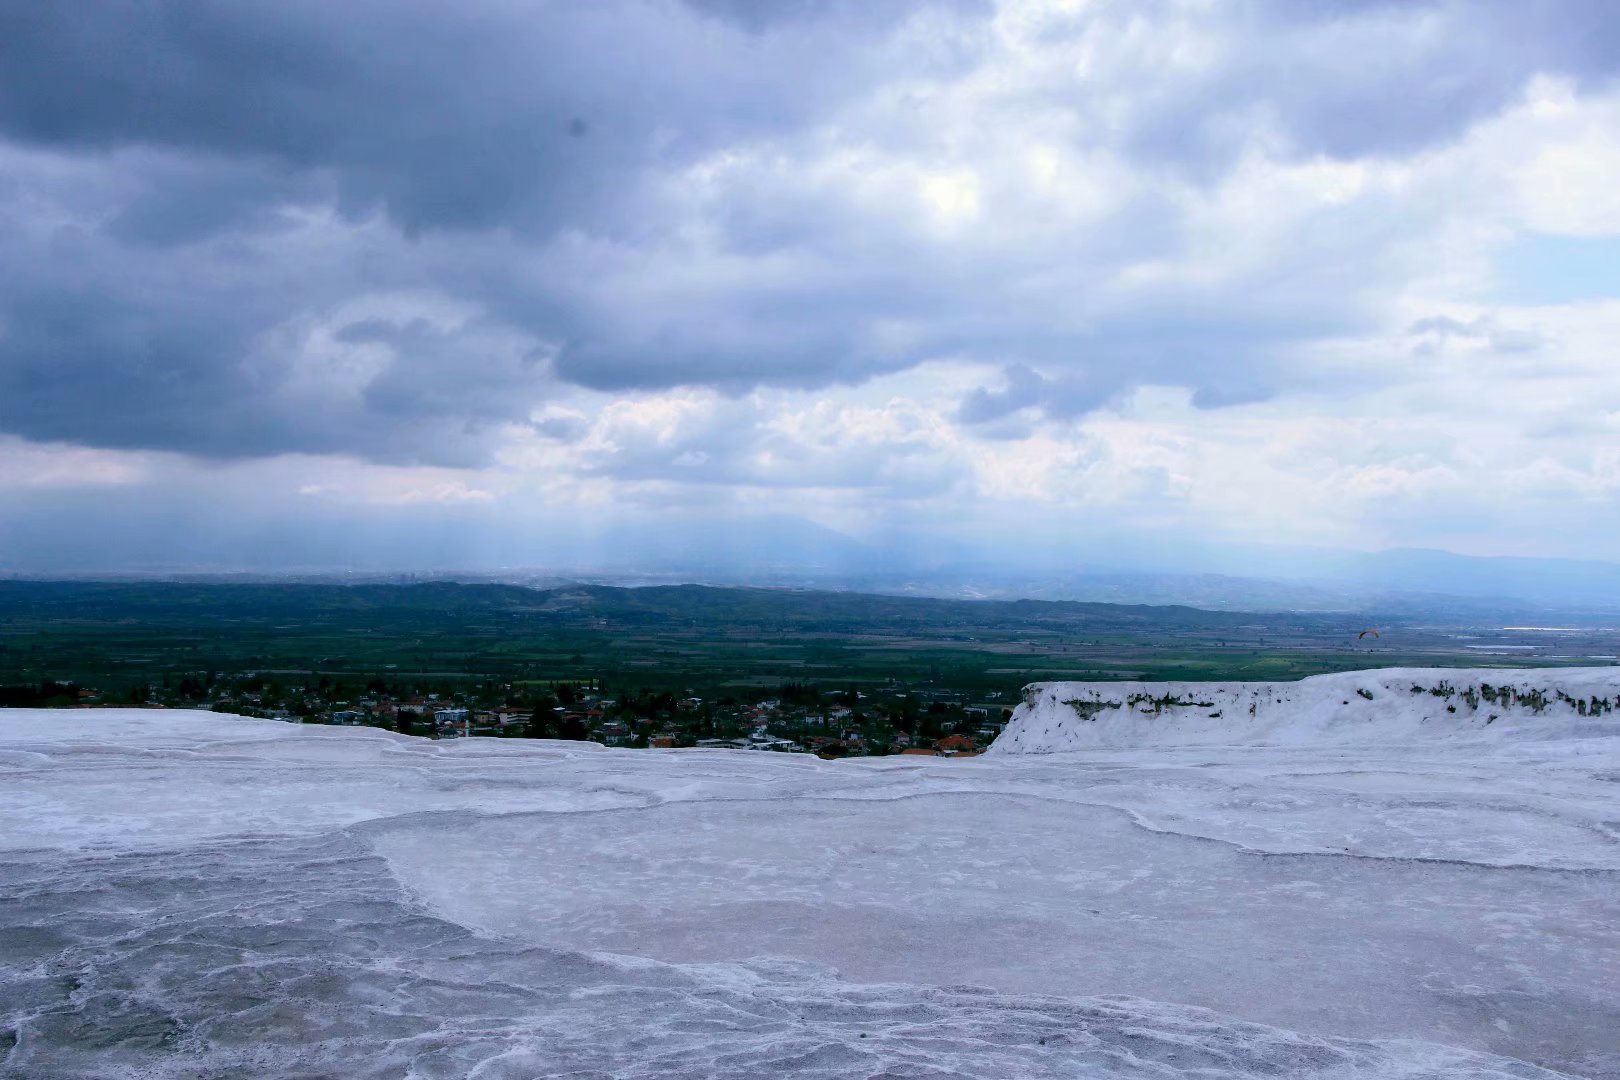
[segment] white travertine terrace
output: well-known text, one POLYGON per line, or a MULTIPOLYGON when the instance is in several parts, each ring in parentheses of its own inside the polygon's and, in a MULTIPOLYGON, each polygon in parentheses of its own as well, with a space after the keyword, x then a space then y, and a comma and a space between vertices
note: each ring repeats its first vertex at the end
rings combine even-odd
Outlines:
POLYGON ((836 761, 740 751, 651 751, 525 740, 422 741, 381 732, 159 711, 0 711, 0 1076, 830 1077, 1620 1077, 1620 721, 1590 702, 1613 694, 1620 668, 1578 672, 1371 672, 1257 689, 1233 684, 1037 686, 992 755, 972 760, 897 758, 836 761), (1459 695, 1480 683, 1555 690, 1550 703, 1473 710, 1459 695), (1124 709, 1089 707, 1120 692, 1124 709))

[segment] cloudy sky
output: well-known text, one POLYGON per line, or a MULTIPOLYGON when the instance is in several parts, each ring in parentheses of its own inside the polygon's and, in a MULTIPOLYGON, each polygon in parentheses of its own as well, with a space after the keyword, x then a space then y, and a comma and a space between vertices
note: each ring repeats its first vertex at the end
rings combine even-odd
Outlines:
POLYGON ((1265 543, 1608 558, 1620 547, 1620 5, 1607 0, 1295 3, 1290 0, 830 0, 350 1, 0 0, 0 566, 586 563, 603 537, 722 536, 739 521, 804 522, 861 539, 1018 551, 1083 543, 1265 543))

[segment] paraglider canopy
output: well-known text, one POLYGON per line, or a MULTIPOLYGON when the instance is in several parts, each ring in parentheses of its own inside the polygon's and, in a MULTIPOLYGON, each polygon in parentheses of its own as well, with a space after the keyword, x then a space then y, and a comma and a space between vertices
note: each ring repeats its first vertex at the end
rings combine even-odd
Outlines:
POLYGON ((1369 628, 1362 631, 1358 634, 1358 641, 1370 635, 1376 638, 1380 638, 1381 636, 1380 632, 1376 629, 1369 628))

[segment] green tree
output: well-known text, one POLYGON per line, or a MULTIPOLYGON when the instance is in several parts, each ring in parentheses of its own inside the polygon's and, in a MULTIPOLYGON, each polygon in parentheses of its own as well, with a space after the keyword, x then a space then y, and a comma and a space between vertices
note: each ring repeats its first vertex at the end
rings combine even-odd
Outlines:
POLYGON ((531 713, 527 734, 531 738, 555 738, 559 736, 557 715, 555 711, 556 701, 548 696, 542 696, 537 701, 531 713))

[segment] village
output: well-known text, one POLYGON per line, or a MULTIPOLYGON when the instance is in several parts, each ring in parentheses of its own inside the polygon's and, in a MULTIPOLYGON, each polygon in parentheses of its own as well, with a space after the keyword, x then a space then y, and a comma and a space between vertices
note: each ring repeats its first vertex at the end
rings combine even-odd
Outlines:
POLYGON ((966 691, 934 686, 907 686, 894 682, 867 690, 847 689, 830 693, 808 684, 783 683, 770 694, 635 692, 610 693, 599 680, 533 685, 485 682, 431 689, 372 678, 362 686, 315 675, 296 681, 281 673, 190 673, 117 696, 67 684, 50 684, 40 689, 53 703, 93 707, 205 708, 217 712, 311 724, 376 727, 433 739, 486 738, 546 738, 593 742, 612 747, 664 749, 707 748, 815 754, 823 758, 896 755, 971 757, 981 753, 999 734, 1012 714, 1000 691, 983 692, 976 701, 966 691))

